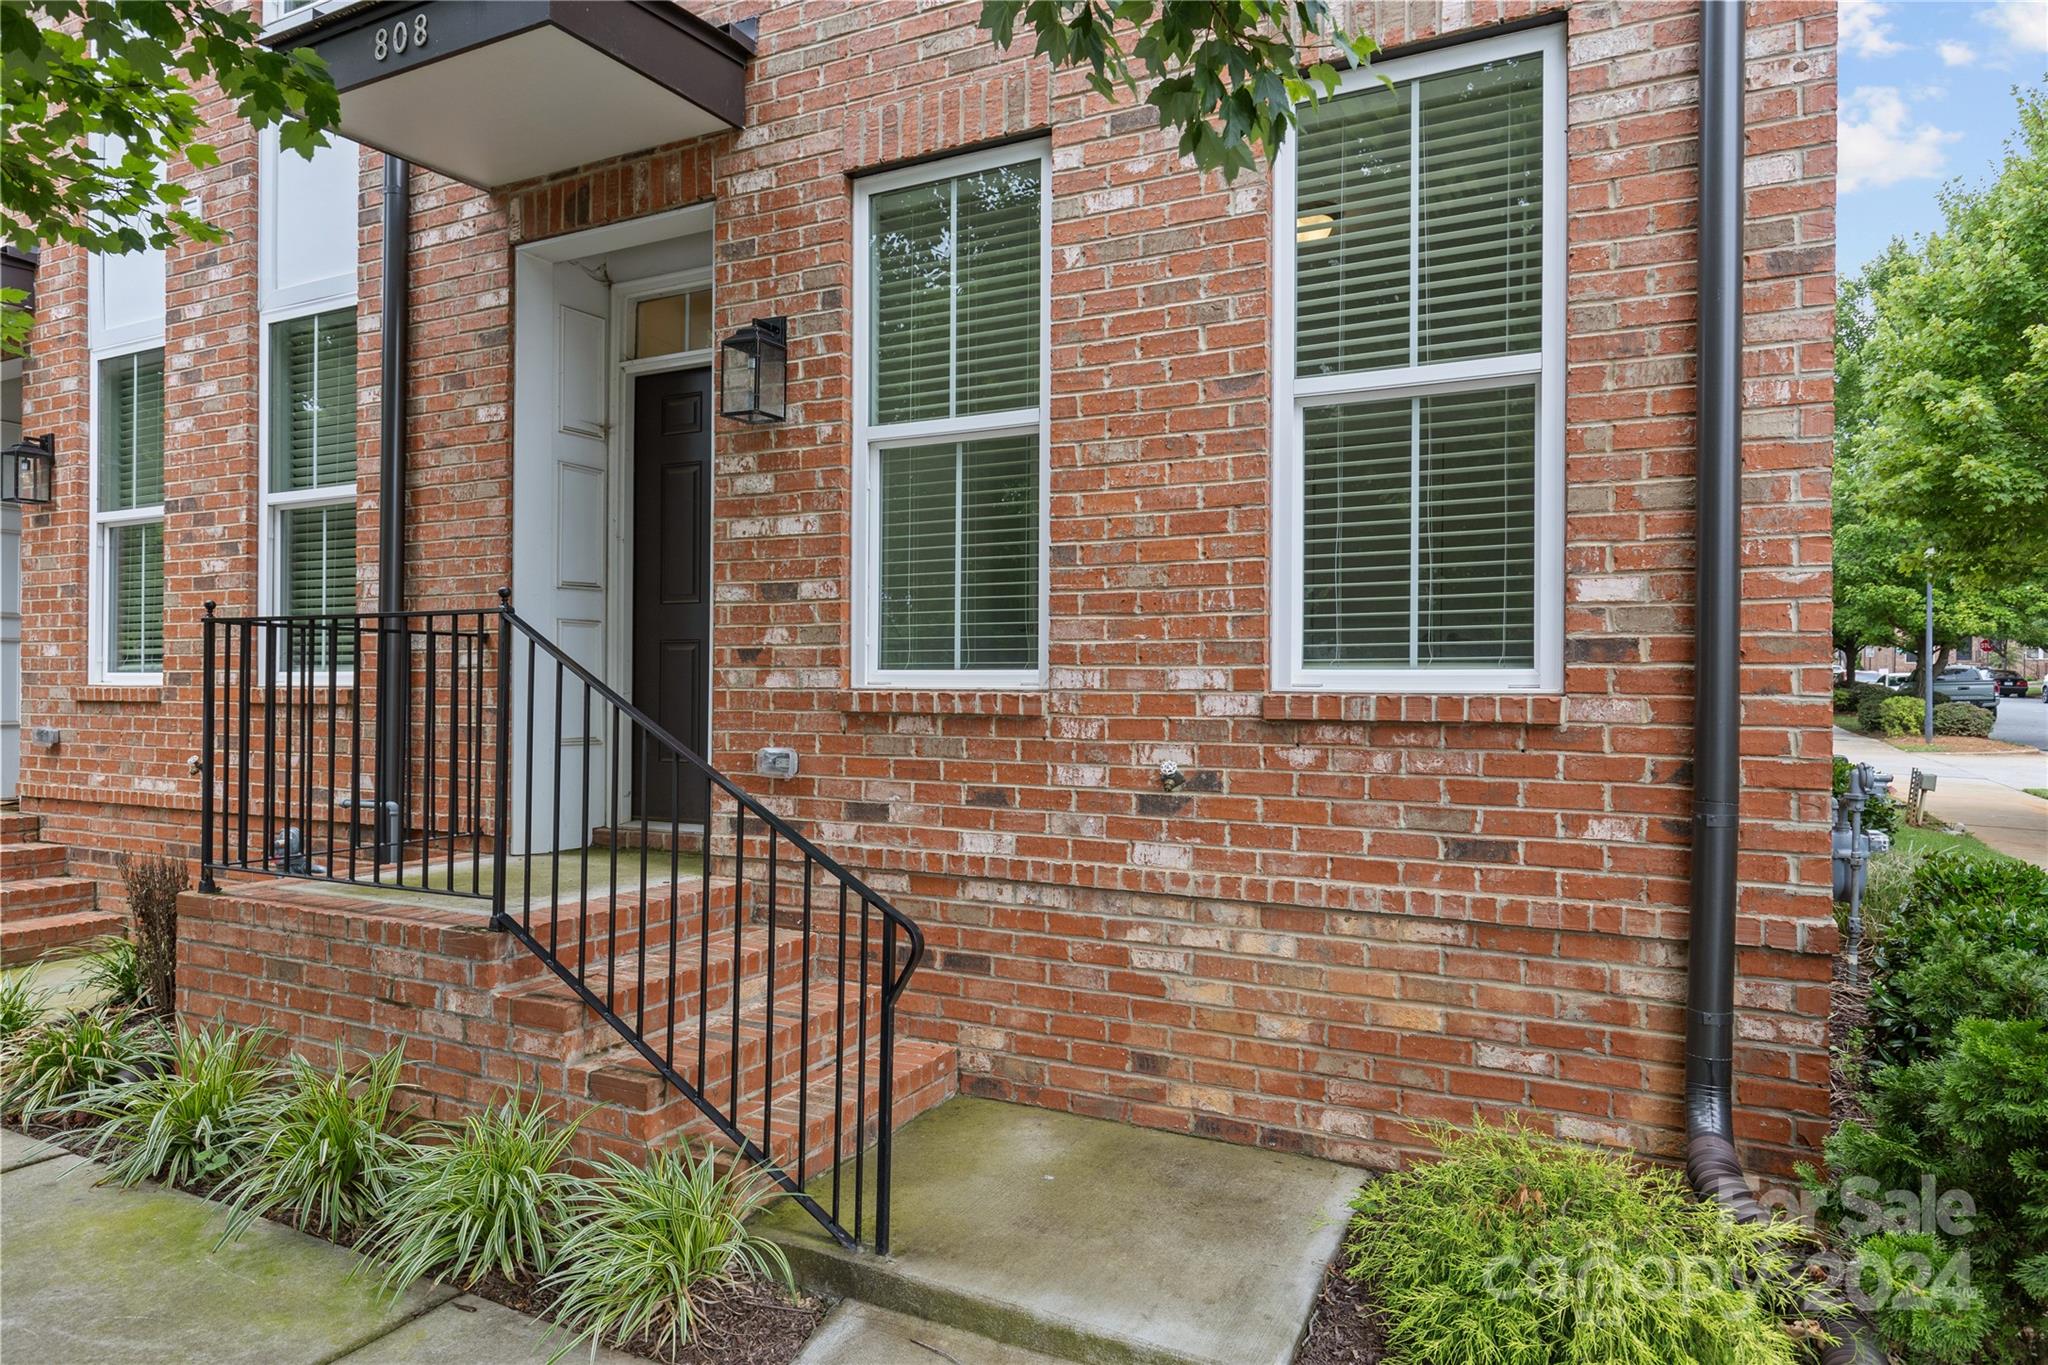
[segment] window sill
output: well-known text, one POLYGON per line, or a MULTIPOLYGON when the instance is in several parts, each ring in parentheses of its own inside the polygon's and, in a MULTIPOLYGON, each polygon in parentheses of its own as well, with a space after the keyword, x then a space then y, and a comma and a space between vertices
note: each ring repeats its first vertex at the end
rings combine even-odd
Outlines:
POLYGON ((1262 700, 1262 714, 1267 721, 1378 723, 1487 724, 1553 727, 1565 725, 1568 709, 1562 695, 1482 695, 1267 693, 1262 700))
POLYGON ((963 715, 1021 717, 1042 716, 1045 712, 1045 694, 1041 691, 1021 691, 974 689, 952 690, 856 689, 840 693, 840 709, 851 713, 870 714, 963 715))
POLYGON ((71 688, 71 699, 74 704, 137 704, 150 705, 162 703, 165 690, 160 682, 130 684, 104 683, 71 688))

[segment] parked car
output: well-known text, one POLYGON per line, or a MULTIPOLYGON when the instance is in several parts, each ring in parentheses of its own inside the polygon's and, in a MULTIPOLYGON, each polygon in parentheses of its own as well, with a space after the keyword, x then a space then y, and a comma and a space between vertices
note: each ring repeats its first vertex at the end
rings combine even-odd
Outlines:
POLYGON ((2000 697, 2023 697, 2027 695, 2029 683, 2022 675, 2010 669, 1998 669, 1990 671, 1996 695, 2000 697))
MULTIPOLYGON (((1951 666, 1936 675, 1934 685, 1935 700, 1939 704, 1963 702, 1997 713, 1998 697, 1989 671, 1972 666, 1951 666)), ((1906 675, 1896 689, 1910 695, 1917 694, 1922 684, 1918 671, 1906 675)))

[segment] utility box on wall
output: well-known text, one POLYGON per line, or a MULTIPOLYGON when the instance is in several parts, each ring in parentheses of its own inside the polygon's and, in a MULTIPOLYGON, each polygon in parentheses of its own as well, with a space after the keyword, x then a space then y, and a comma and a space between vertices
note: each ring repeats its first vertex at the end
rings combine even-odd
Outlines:
POLYGON ((766 747, 757 751, 755 758, 755 772, 760 776, 778 779, 794 777, 798 770, 798 756, 795 750, 785 747, 766 747))

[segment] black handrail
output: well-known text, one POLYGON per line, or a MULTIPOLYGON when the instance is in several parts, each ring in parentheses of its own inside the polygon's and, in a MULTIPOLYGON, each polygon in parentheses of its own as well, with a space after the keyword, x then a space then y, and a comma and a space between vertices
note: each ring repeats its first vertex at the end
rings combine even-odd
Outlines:
POLYGON ((923 931, 891 903, 515 613, 504 592, 496 609, 221 618, 209 602, 202 638, 201 889, 214 890, 216 871, 250 872, 488 901, 494 926, 512 935, 746 1157, 764 1168, 842 1244, 888 1250, 896 1005, 926 951, 923 931), (406 696, 364 699, 352 677, 408 679, 406 696), (818 1147, 832 1164, 829 1204, 805 1192, 818 1147), (679 849, 699 840, 694 909, 685 902, 679 849), (634 886, 620 885, 620 847, 637 832, 639 859, 634 886), (601 890, 592 884, 592 844, 602 830, 610 865, 601 890), (650 861, 665 831, 668 874, 650 885, 650 861), (553 829, 536 828, 543 768, 553 829), (865 1176, 873 1079, 873 1191, 865 1176), (523 791, 524 839, 514 827, 514 782, 523 791), (813 1139, 814 1098, 832 1109, 813 1139), (842 1170, 852 1160, 851 1208, 842 1199, 842 1170), (378 771, 379 754, 398 754, 400 772, 378 771), (366 789, 373 794, 368 835, 360 818, 366 789), (638 811, 621 817, 622 793, 629 787, 638 811), (593 825, 593 793, 605 819, 593 825), (685 819, 685 795, 701 807, 685 819))

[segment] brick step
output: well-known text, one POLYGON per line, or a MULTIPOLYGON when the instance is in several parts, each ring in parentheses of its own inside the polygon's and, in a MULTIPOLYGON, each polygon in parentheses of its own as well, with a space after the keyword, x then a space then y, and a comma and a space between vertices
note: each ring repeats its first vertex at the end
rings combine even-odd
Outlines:
MULTIPOLYGON (((772 1020, 767 997, 742 1002, 736 1022, 729 1007, 679 1020, 673 1030, 650 1033, 647 1041, 687 1079, 702 1077, 699 1090, 717 1106, 727 1108, 736 1089, 743 1108, 758 1114, 761 1096, 771 1077, 777 1087, 800 1070, 825 1068, 842 1049, 850 1053, 860 1046, 860 1001, 849 989, 842 1013, 838 981, 811 980, 807 1012, 803 982, 784 986, 774 994, 772 1020), (698 1070, 700 1037, 703 1049, 703 1071, 698 1070), (764 1056, 772 1057, 772 1068, 764 1065, 764 1056)), ((661 1077, 638 1052, 625 1045, 570 1068, 570 1090, 580 1087, 592 1098, 633 1110, 646 1110, 661 1104, 666 1088, 661 1077)), ((873 1042, 879 1029, 879 991, 869 991, 868 1039, 873 1042)))
POLYGON ((41 820, 39 816, 29 814, 16 809, 0 810, 0 840, 27 842, 35 841, 39 836, 41 820))
POLYGON ((97 907, 97 885, 92 879, 67 876, 54 876, 11 880, 0 884, 0 923, 38 916, 93 910, 97 907))
MULTIPOLYGON (((687 877, 676 884, 672 913, 667 883, 649 886, 644 907, 637 886, 621 890, 616 898, 599 893, 581 906, 573 896, 562 901, 521 906, 516 900, 507 910, 515 922, 524 922, 543 947, 551 947, 567 964, 576 964, 578 946, 587 934, 593 958, 601 960, 608 951, 625 957, 636 953, 645 932, 651 959, 666 954, 671 921, 675 923, 678 941, 691 938, 707 926, 714 932, 730 931, 736 899, 734 884, 724 879, 712 879, 709 914, 704 908, 702 880, 687 877)), ((538 982, 553 977, 541 960, 523 950, 508 960, 498 984, 508 986, 520 981, 538 982)))
POLYGON ((705 845, 702 824, 681 824, 672 831, 667 821, 650 821, 644 833, 638 824, 624 824, 617 827, 600 827, 592 831, 591 841, 592 847, 648 848, 660 851, 700 853, 705 845))
MULTIPOLYGON (((675 1000, 678 1016, 697 1013, 700 993, 707 1012, 729 1007, 733 997, 734 949, 730 933, 715 933, 708 945, 693 936, 680 937, 672 962, 663 943, 658 953, 650 953, 643 976, 637 952, 588 962, 578 975, 600 998, 607 998, 607 971, 611 972, 608 1004, 615 1014, 633 1024, 645 1013, 650 1032, 665 1023, 669 1000, 675 1000)), ((549 971, 543 978, 498 993, 498 1013, 517 1029, 522 1047, 540 1056, 570 1058, 615 1047, 619 1035, 566 983, 549 971)), ((738 988, 742 1006, 766 995, 769 936, 764 929, 744 929, 740 936, 738 988)), ((802 942, 790 936, 778 936, 775 945, 775 979, 778 989, 802 980, 802 942)), ((572 953, 562 960, 574 971, 578 965, 572 953)))
MULTIPOLYGON (((759 1096, 743 1104, 738 1127, 793 1176, 807 1179, 829 1170, 836 1149, 842 1160, 872 1145, 880 1131, 880 1048, 878 1040, 867 1049, 864 1087, 857 1079, 863 1074, 854 1057, 846 1058, 837 1092, 830 1060, 813 1065, 807 1084, 799 1086, 794 1076, 779 1080, 764 1144, 759 1096), (803 1128, 801 1151, 796 1137, 800 1117, 803 1128)), ((631 1157, 682 1138, 727 1147, 729 1142, 691 1101, 671 1089, 656 1106, 636 1111, 612 1104, 589 1112, 578 1140, 584 1152, 616 1151, 631 1157)), ((953 1096, 957 1088, 957 1058, 951 1045, 918 1039, 897 1040, 891 1121, 895 1128, 953 1096)), ((852 1170, 846 1170, 844 1218, 851 1219, 852 1170)))
POLYGON ((66 871, 67 853, 63 845, 35 842, 9 842, 0 842, 0 879, 12 880, 60 876, 66 871))
POLYGON ((59 949, 69 947, 103 935, 123 933, 125 926, 124 917, 115 911, 92 909, 34 916, 0 922, 0 964, 12 964, 32 960, 59 949))

